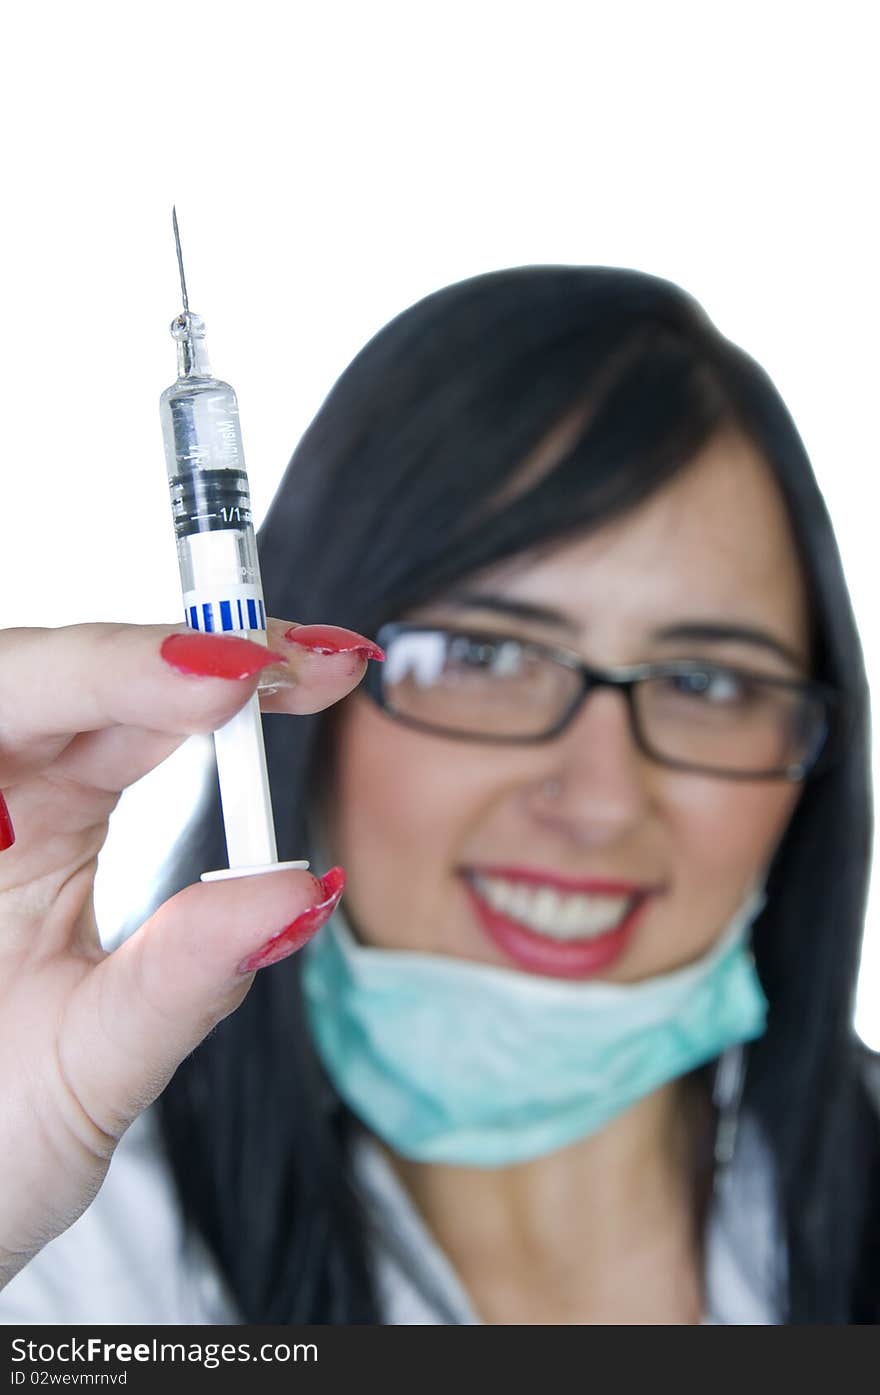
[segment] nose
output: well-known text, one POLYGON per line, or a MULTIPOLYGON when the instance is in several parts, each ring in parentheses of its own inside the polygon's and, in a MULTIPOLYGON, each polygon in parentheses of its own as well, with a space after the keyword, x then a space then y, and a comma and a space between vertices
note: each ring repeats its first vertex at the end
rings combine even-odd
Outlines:
POLYGON ((647 761, 635 742, 625 694, 602 687, 589 693, 572 723, 544 749, 543 779, 558 782, 558 794, 540 802, 541 818, 566 831, 573 841, 596 846, 620 838, 644 818, 650 805, 651 791, 647 761))

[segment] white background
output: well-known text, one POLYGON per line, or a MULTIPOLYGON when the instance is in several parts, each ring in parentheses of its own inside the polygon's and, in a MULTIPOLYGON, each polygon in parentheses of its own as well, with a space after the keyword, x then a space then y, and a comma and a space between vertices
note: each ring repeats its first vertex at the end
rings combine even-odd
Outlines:
MULTIPOLYGON (((56 626, 84 621, 179 622, 180 598, 156 398, 175 374, 168 323, 179 307, 169 209, 177 201, 192 305, 207 318, 213 366, 238 389, 256 520, 260 522, 297 439, 353 353, 394 314, 440 285, 493 268, 532 262, 602 263, 634 267, 672 278, 698 297, 723 332, 747 348, 771 373, 800 427, 837 529, 874 687, 880 668, 875 574, 877 245, 875 8, 869 3, 557 3, 260 3, 153 3, 148 6, 31 4, 5 20, 0 78, 2 130, 3 579, 0 624, 56 626)), ((98 872, 98 912, 105 936, 139 902, 193 800, 209 746, 198 738, 122 798, 98 872)), ((876 897, 870 912, 856 1025, 880 1049, 880 941, 876 897)))

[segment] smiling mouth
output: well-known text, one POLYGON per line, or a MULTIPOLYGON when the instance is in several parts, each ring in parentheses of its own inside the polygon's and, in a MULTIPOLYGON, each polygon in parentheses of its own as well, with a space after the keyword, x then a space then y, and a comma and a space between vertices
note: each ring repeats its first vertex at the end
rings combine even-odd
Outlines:
POLYGON ((601 891, 567 890, 546 885, 530 874, 508 877, 488 872, 465 871, 462 876, 479 924, 493 944, 520 967, 552 976, 582 978, 606 968, 620 957, 630 941, 646 905, 654 893, 651 889, 628 889, 613 883, 601 891))
POLYGON ((643 897, 643 893, 622 895, 563 893, 545 885, 536 887, 495 877, 472 873, 470 877, 473 888, 491 909, 534 933, 563 942, 597 938, 618 928, 643 897))

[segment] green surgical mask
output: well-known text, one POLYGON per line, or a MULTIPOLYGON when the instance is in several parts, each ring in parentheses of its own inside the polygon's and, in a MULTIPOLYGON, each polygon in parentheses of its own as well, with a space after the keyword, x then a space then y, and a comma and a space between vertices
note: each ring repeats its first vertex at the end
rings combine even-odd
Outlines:
POLYGON ((762 890, 754 890, 703 958, 683 968, 636 983, 574 982, 442 956, 369 947, 357 943, 339 909, 304 951, 303 986, 314 1042, 335 1089, 365 1125, 399 1154, 410 1159, 495 1168, 533 1159, 588 1136, 650 1092, 764 1031, 767 1007, 748 944, 750 927, 766 901, 762 890))

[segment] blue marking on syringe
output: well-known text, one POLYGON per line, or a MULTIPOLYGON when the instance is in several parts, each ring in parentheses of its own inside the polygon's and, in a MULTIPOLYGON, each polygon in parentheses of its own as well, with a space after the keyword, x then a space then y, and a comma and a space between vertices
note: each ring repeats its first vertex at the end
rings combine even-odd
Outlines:
POLYGON ((213 632, 217 629, 230 632, 250 630, 255 631, 265 631, 267 627, 264 602, 256 598, 233 598, 192 605, 184 609, 190 628, 200 631, 213 632), (237 625, 235 620, 237 611, 237 625))

